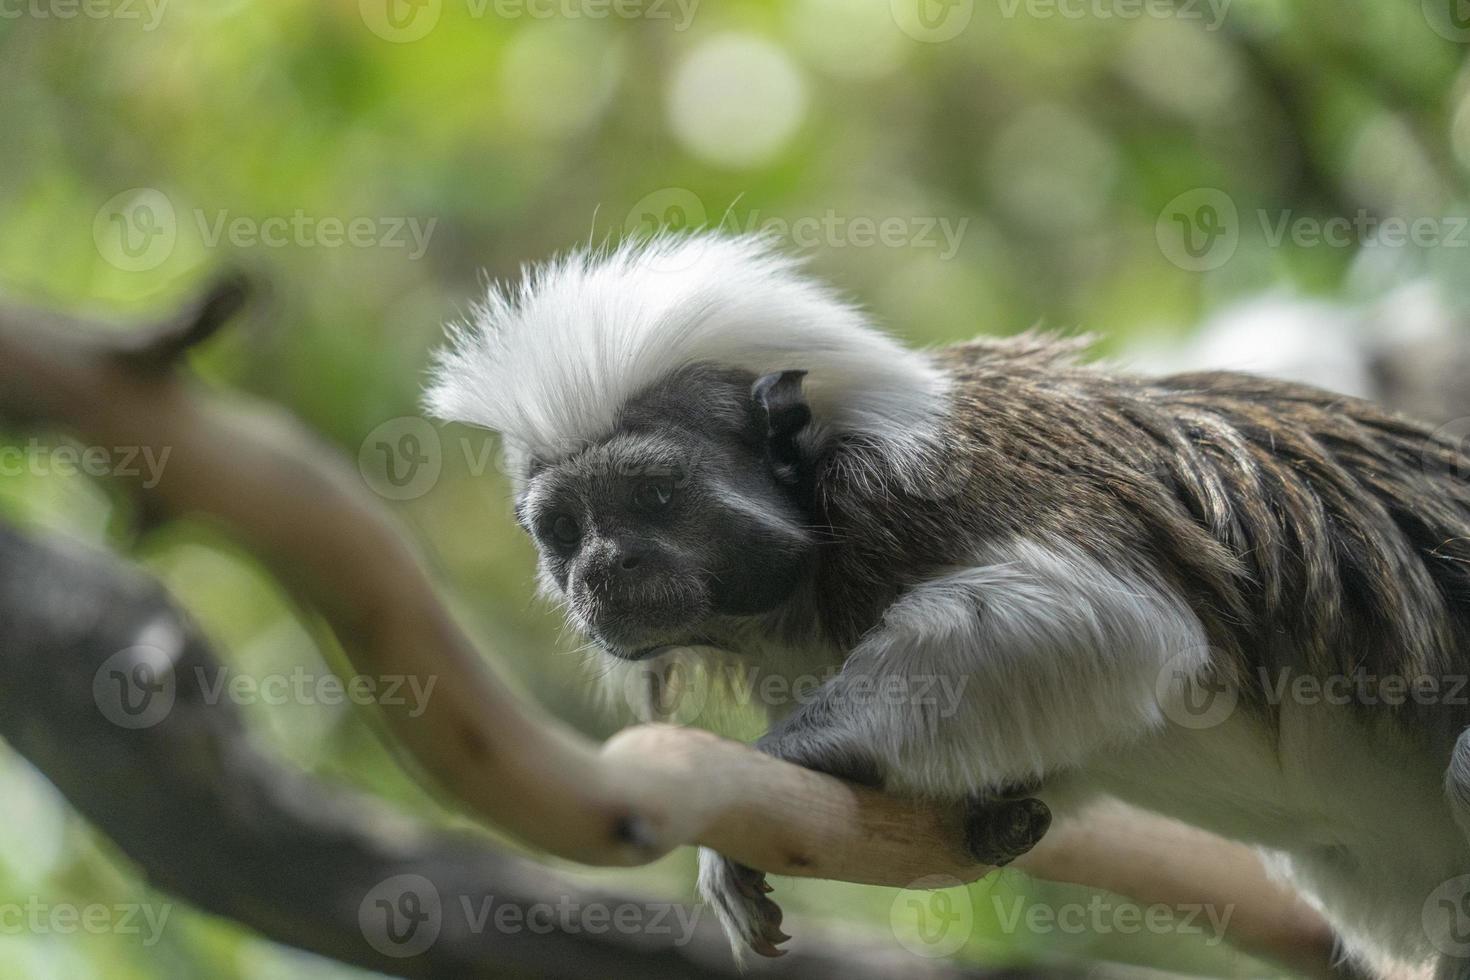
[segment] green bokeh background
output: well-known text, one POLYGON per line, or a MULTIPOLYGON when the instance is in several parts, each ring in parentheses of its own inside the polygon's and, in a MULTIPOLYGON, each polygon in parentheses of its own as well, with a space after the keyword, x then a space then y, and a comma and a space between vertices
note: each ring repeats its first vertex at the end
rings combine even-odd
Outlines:
MULTIPOLYGON (((632 2, 500 0, 183 0, 0 0, 0 292, 9 299, 142 316, 166 308, 224 269, 243 269, 263 288, 247 321, 194 358, 210 383, 284 405, 355 461, 371 432, 414 413, 427 359, 445 321, 463 316, 489 278, 513 277, 521 263, 663 221, 773 231, 909 342, 932 343, 1044 324, 1099 332, 1106 347, 1173 343, 1212 308, 1269 289, 1362 299, 1393 283, 1429 276, 1462 301, 1466 248, 1401 246, 1366 267, 1359 245, 1276 244, 1256 216, 1445 218, 1464 214, 1470 153, 1469 37, 1450 6, 1406 0, 1072 0, 847 0, 632 2), (1170 210, 1203 187, 1222 191, 1237 212, 1235 252, 1202 272, 1170 259, 1170 210), (364 241, 334 242, 330 222, 366 227, 364 241)), ((390 504, 418 536, 458 612, 525 694, 595 736, 629 720, 590 697, 590 672, 551 610, 533 599, 533 552, 511 522, 507 490, 478 432, 442 430, 443 474, 425 494, 390 504)), ((116 501, 83 478, 27 473, 0 477, 0 515, 130 553, 171 587, 242 674, 325 671, 319 632, 239 550, 202 527, 179 524, 134 546, 116 501)), ((120 933, 64 935, 0 928, 0 977, 273 977, 354 975, 179 906, 154 945, 120 933)), ((0 904, 165 903, 22 762, 0 747, 0 904)), ((1238 977, 1267 971, 1195 936, 1005 928, 1013 902, 1087 902, 1087 893, 998 874, 965 891, 976 925, 960 955, 991 963, 1097 958, 1238 977)), ((404 775, 363 712, 317 704, 247 705, 259 739, 306 768, 384 795, 432 820, 460 821, 404 775)), ((891 943, 915 928, 895 890, 782 880, 785 907, 891 943)), ((678 896, 691 894, 692 854, 634 872, 588 872, 589 879, 678 896)), ((751 735, 755 720, 735 710, 716 720, 726 732, 751 735)))

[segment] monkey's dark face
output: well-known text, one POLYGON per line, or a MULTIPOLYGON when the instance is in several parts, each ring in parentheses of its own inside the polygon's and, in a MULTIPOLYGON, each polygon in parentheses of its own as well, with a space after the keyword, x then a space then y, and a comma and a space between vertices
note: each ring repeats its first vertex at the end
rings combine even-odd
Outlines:
POLYGON ((801 399, 799 372, 755 380, 738 372, 691 367, 665 380, 626 406, 617 433, 556 463, 535 465, 517 505, 518 518, 538 544, 543 585, 565 600, 571 622, 613 656, 639 660, 675 645, 721 645, 732 620, 772 612, 793 594, 808 569, 815 546, 800 500, 800 474, 791 437, 810 418, 801 399))

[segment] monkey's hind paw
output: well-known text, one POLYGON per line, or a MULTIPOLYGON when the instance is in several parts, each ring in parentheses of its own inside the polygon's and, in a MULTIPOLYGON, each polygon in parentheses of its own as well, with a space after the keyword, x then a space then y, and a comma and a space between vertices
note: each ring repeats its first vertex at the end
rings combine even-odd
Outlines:
POLYGON ((773 890, 764 873, 729 860, 709 848, 700 848, 699 893, 716 913, 730 942, 737 961, 741 960, 745 950, 750 949, 763 956, 776 957, 785 954, 778 946, 791 938, 781 931, 782 912, 779 906, 767 896, 773 890))
POLYGON ((1043 838, 1051 823, 1050 809, 1039 799, 1031 798, 996 801, 973 797, 965 805, 965 839, 967 850, 980 863, 997 867, 1002 867, 1029 851, 1043 838))

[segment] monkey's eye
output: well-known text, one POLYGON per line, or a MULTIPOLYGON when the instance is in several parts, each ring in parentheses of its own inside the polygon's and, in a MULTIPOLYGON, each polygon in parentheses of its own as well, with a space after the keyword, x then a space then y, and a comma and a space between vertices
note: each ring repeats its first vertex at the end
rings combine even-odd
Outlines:
POLYGON ((658 477, 641 479, 633 491, 632 498, 634 505, 645 512, 654 513, 665 509, 673 498, 675 483, 673 477, 658 477))
POLYGON ((580 543, 582 532, 578 523, 572 516, 561 514, 555 517, 549 525, 550 535, 555 544, 564 549, 573 549, 580 543))

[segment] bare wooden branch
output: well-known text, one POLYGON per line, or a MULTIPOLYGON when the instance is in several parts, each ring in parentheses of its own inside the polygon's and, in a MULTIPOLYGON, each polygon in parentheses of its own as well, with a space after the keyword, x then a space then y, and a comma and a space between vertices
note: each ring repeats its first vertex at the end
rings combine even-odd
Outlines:
POLYGON ((167 321, 120 338, 115 349, 117 356, 138 368, 159 370, 171 367, 190 349, 208 340, 243 308, 249 296, 248 284, 242 276, 236 275, 221 279, 194 304, 167 321))
MULTIPOLYGON (((900 886, 937 874, 969 882, 987 871, 964 859, 956 813, 865 790, 759 755, 743 746, 694 730, 652 727, 629 730, 600 748, 516 699, 487 669, 482 655, 446 611, 410 542, 331 450, 281 412, 209 396, 183 375, 138 370, 116 354, 118 343, 84 322, 48 315, 49 329, 37 330, 35 315, 0 310, 0 405, 64 426, 92 445, 143 447, 170 454, 158 486, 143 490, 171 513, 204 516, 222 525, 331 624, 358 673, 436 679, 435 698, 419 717, 384 708, 396 735, 428 773, 480 818, 551 854, 594 865, 643 864, 681 845, 703 843, 747 864, 776 873, 900 886)), ((1266 879, 1249 850, 1130 811, 1064 819, 1020 866, 1032 874, 1104 888, 1151 901, 1228 904, 1234 909, 1231 938, 1240 948, 1316 976, 1333 976, 1331 931, 1294 896, 1266 879)))
MULTIPOLYGON (((74 806, 117 845, 156 887, 276 940, 378 972, 411 977, 507 978, 610 975, 668 979, 740 977, 713 916, 666 897, 609 893, 504 852, 471 834, 442 832, 391 810, 379 801, 313 779, 277 761, 254 745, 233 701, 212 695, 208 683, 225 669, 202 634, 153 581, 115 558, 17 533, 0 522, 0 735, 41 769, 74 806), (163 710, 120 716, 121 697, 108 684, 99 703, 95 687, 128 651, 159 642, 167 635, 175 670, 163 710), (415 915, 399 915, 410 901, 415 915)), ((934 980, 986 977, 988 971, 942 962, 914 963, 898 949, 829 938, 817 934, 790 956, 759 966, 755 978, 830 976, 877 980, 902 972, 934 980)))

